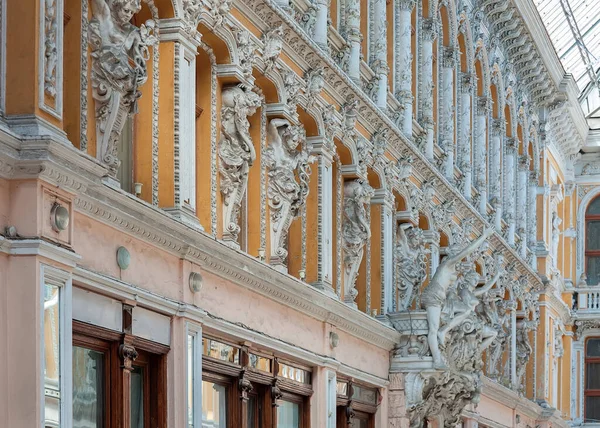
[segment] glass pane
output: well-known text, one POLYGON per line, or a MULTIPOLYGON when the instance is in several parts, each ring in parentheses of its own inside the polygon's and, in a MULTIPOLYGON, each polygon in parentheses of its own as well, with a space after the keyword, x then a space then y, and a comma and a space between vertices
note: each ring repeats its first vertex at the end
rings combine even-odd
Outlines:
POLYGON ((187 382, 188 404, 188 427, 194 427, 194 405, 193 407, 194 399, 194 369, 193 352, 195 337, 192 335, 188 335, 187 352, 187 382))
POLYGON ((226 396, 226 387, 211 382, 203 381, 202 402, 202 418, 203 427, 218 428, 226 428, 227 401, 226 396))
POLYGON ((586 389, 600 389, 600 363, 586 363, 586 389))
POLYGON ((277 428, 300 428, 300 408, 299 404, 286 401, 281 401, 279 406, 277 410, 277 428))
POLYGON ((310 384, 310 372, 305 370, 284 364, 280 363, 279 367, 279 371, 278 375, 285 378, 296 381, 297 382, 306 384, 310 384))
POLYGON ((256 428, 255 420, 257 411, 256 413, 257 400, 255 396, 250 396, 248 404, 247 421, 247 427, 250 428, 256 428))
POLYGON ((252 367, 259 370, 271 373, 271 361, 269 358, 263 357, 250 353, 249 355, 249 359, 250 367, 252 367))
POLYGON ((144 426, 144 374, 144 369, 141 367, 135 367, 131 373, 131 388, 130 392, 131 406, 131 428, 143 428, 144 426))
POLYGON ((598 285, 600 282, 600 257, 587 257, 586 268, 587 281, 586 281, 588 285, 598 285))
POLYGON ((347 397, 348 392, 348 383, 346 382, 342 382, 338 381, 337 384, 336 389, 337 395, 344 397, 347 397))
POLYGON ((353 390, 352 399, 355 400, 375 405, 377 404, 377 390, 368 388, 362 387, 358 385, 353 385, 352 388, 353 390))
POLYGON ((600 250, 600 221, 596 220, 597 221, 588 221, 586 231, 586 250, 600 250))
POLYGON ((589 339, 586 344, 586 355, 589 357, 600 357, 600 339, 589 339))
POLYGON ((585 400, 585 418, 584 422, 595 423, 600 422, 600 397, 592 397, 588 396, 585 400))
POLYGON ((600 215, 600 198, 597 198, 591 202, 588 207, 586 213, 588 215, 600 215))
POLYGON ((352 428, 368 428, 368 422, 369 422, 367 417, 359 416, 358 415, 351 419, 350 426, 352 428))
POLYGON ((105 394, 104 383, 104 354, 96 351, 80 347, 74 346, 73 349, 73 428, 100 428, 104 426, 103 415, 104 417, 104 398, 105 394))
POLYGON ((59 287, 46 284, 44 288, 44 370, 45 382, 44 386, 45 396, 45 426, 50 427, 60 427, 60 404, 61 400, 60 381, 60 327, 59 298, 60 292, 59 287))
POLYGON ((239 364, 239 349, 233 346, 222 343, 211 339, 203 338, 203 354, 219 360, 226 361, 231 362, 229 363, 239 364))

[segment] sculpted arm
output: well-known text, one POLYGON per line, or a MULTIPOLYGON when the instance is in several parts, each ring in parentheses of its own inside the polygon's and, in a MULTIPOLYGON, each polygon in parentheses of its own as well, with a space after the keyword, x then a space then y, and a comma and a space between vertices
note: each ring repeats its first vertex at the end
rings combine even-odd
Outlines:
POLYGON ((492 279, 491 279, 483 286, 479 288, 475 289, 475 291, 473 292, 475 296, 479 296, 482 295, 490 290, 497 281, 501 273, 497 272, 492 279))
POLYGON ((104 19, 108 19, 110 16, 110 11, 108 5, 105 0, 91 0, 91 4, 93 15, 99 18, 104 19))
POLYGON ((468 256, 472 253, 490 236, 494 233, 493 229, 487 229, 479 238, 472 242, 466 247, 456 255, 448 259, 447 263, 451 265, 456 264, 464 258, 468 256))

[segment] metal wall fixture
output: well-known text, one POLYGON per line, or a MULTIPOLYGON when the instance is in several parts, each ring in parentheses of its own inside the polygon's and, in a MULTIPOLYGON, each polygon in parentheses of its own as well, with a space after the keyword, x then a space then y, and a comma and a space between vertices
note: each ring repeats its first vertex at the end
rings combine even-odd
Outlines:
POLYGON ((203 283, 203 279, 201 274, 196 272, 191 272, 189 276, 189 285, 190 289, 193 293, 197 293, 198 292, 202 289, 203 283))
POLYGON ((126 270, 129 266, 130 265, 131 257, 129 252, 125 247, 121 246, 117 249, 117 263, 120 269, 122 270, 126 270))
POLYGON ((56 201, 51 208, 51 224, 52 228, 55 232, 59 233, 67 229, 70 221, 70 217, 68 209, 56 201))

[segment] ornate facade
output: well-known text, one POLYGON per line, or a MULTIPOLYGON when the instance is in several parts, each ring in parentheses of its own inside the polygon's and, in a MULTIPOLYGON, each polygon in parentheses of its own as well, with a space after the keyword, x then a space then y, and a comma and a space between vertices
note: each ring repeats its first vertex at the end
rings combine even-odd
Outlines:
POLYGON ((600 247, 593 225, 600 217, 600 161, 596 153, 579 153, 599 138, 586 123, 575 81, 562 67, 532 0, 0 0, 0 345, 0 386, 0 415, 1 426, 84 427, 403 427, 443 426, 538 427, 581 425, 600 418, 600 380, 588 381, 594 363, 600 363, 600 247))

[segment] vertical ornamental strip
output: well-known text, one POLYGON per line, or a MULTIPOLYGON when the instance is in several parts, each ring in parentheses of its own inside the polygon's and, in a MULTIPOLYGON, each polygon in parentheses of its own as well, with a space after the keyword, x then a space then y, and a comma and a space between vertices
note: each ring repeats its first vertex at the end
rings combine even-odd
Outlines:
POLYGON ((487 192, 486 171, 486 151, 487 129, 487 120, 490 110, 491 100, 486 97, 479 97, 477 101, 477 106, 475 122, 475 130, 473 151, 474 175, 474 183, 475 187, 479 193, 479 205, 477 208, 481 215, 485 215, 487 211, 487 203, 488 196, 487 192))
POLYGON ((445 158, 442 173, 449 181, 453 182, 454 172, 454 111, 455 107, 454 96, 454 74, 456 66, 456 50, 452 47, 444 47, 442 52, 442 77, 441 98, 440 119, 441 125, 440 134, 440 144, 445 153, 445 158))
POLYGON ((394 73, 395 80, 394 85, 396 98, 400 101, 402 111, 401 128, 406 137, 410 138, 412 134, 412 113, 413 107, 412 84, 412 66, 413 56, 411 50, 411 14, 415 4, 415 0, 397 0, 395 3, 395 16, 396 20, 395 35, 395 68, 394 73))
POLYGON ((433 160, 434 138, 433 84, 433 42, 437 36, 437 23, 435 19, 431 18, 427 18, 422 20, 422 37, 421 44, 422 48, 421 59, 421 80, 420 84, 421 108, 421 120, 423 128, 426 130, 426 141, 424 153, 428 160, 433 160))
POLYGON ((460 88, 460 127, 458 139, 457 158, 458 166, 463 175, 462 181, 463 191, 463 195, 467 200, 471 199, 472 176, 471 165, 471 99, 475 81, 473 75, 469 73, 463 73, 461 77, 460 88))

